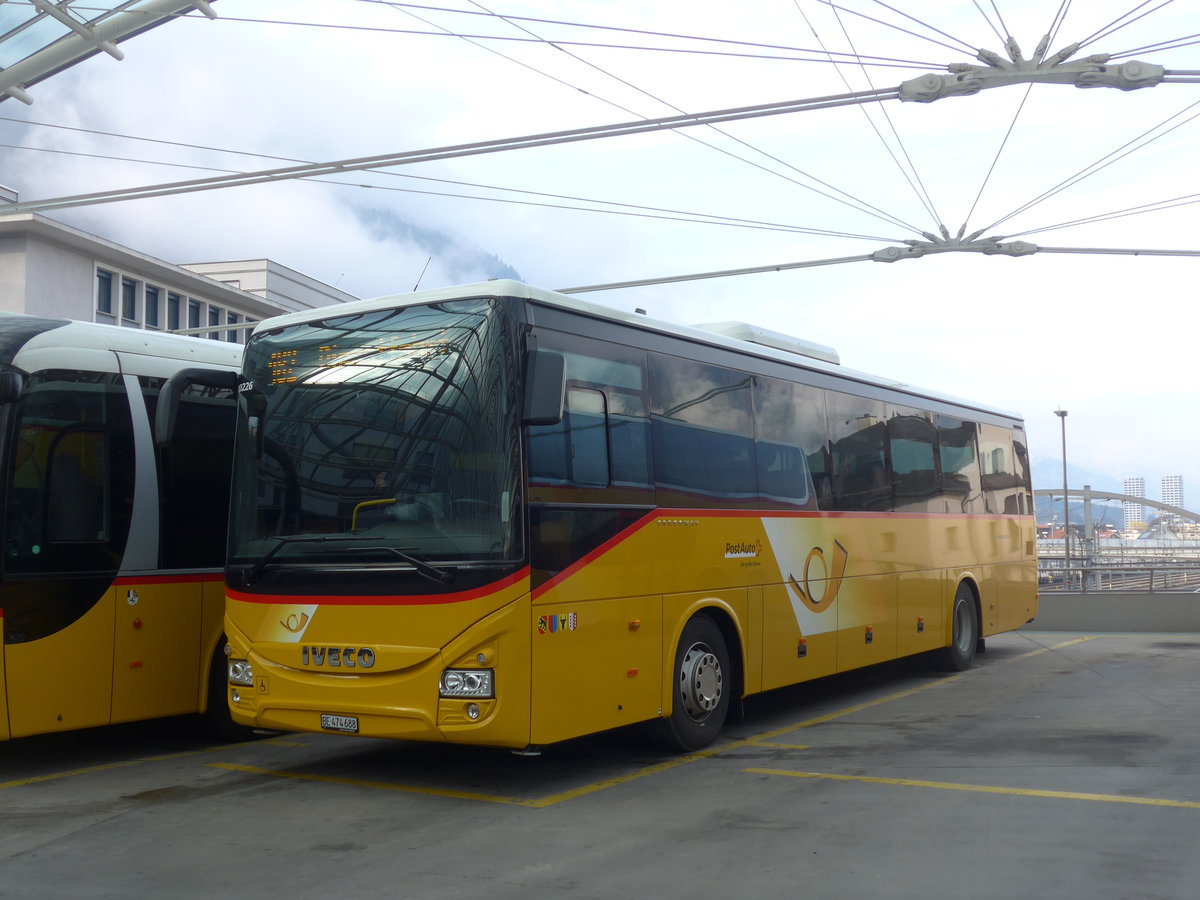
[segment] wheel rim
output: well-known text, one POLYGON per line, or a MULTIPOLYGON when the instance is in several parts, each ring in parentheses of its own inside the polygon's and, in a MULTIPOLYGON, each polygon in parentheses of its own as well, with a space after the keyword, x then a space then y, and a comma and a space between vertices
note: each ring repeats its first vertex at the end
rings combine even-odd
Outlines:
POLYGON ((691 646, 683 656, 680 672, 680 696, 684 710, 693 721, 704 722, 720 704, 723 688, 723 675, 719 659, 707 644, 697 642, 691 646))
POLYGON ((962 601, 956 606, 954 626, 955 644, 960 651, 968 652, 975 640, 972 619, 968 612, 967 601, 962 601))

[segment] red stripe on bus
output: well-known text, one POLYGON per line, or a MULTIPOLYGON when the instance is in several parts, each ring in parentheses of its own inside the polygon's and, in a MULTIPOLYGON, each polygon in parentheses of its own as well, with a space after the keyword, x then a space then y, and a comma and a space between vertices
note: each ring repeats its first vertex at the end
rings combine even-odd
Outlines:
POLYGON ((118 576, 113 582, 115 586, 121 586, 133 584, 179 584, 201 582, 218 582, 223 581, 223 571, 182 574, 148 574, 144 575, 130 574, 118 576))
POLYGON ((533 600, 571 576, 632 536, 650 523, 660 518, 673 518, 678 517, 668 511, 666 516, 662 509, 649 512, 639 520, 606 541, 564 569, 532 592, 533 600))
POLYGON ((947 513, 894 513, 802 510, 720 510, 687 508, 677 509, 659 508, 649 513, 633 525, 609 539, 534 590, 531 595, 535 600, 632 536, 643 527, 659 519, 708 518, 734 518, 751 519, 774 518, 857 518, 878 519, 885 515, 895 518, 918 519, 986 519, 1033 518, 1028 516, 993 514, 970 515, 947 513))
POLYGON ((501 580, 467 591, 436 595, 413 595, 409 596, 387 595, 350 596, 340 595, 275 595, 253 594, 227 589, 226 594, 229 599, 241 602, 268 604, 323 605, 360 605, 367 606, 390 605, 437 605, 459 603, 477 599, 499 592, 528 579, 530 570, 528 566, 501 580))
POLYGON ((944 519, 971 520, 1034 519, 1029 514, 984 513, 971 514, 955 513, 877 511, 764 510, 723 509, 699 509, 691 508, 669 509, 661 508, 656 511, 659 517, 682 518, 782 518, 881 519, 890 518, 939 520, 944 519))

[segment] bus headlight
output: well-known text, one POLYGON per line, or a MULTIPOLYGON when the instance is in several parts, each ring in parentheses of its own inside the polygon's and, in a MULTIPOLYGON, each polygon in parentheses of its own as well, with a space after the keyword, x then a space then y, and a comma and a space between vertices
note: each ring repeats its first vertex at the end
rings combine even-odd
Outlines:
POLYGON ((493 669, 448 669, 443 671, 440 681, 440 695, 444 698, 494 698, 493 669))
POLYGON ((242 659, 233 659, 231 658, 227 660, 228 666, 228 680, 230 684, 245 686, 254 686, 254 677, 252 665, 248 660, 242 659))

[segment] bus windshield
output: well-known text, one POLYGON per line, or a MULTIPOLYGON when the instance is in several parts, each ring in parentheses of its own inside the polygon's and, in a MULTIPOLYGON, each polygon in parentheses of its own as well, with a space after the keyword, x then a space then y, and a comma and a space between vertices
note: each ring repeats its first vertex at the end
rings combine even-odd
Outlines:
POLYGON ((521 558, 517 332, 504 305, 485 298, 344 315, 263 332, 248 343, 239 411, 229 566, 247 588, 265 571, 281 566, 410 568, 432 582, 449 583, 448 568, 458 564, 513 562, 521 558))

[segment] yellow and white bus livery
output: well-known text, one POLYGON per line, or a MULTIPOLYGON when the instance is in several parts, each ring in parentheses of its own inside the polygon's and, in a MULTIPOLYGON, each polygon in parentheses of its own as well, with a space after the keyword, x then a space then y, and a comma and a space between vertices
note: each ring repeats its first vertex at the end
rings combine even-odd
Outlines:
POLYGON ((1025 436, 1019 417, 842 368, 831 350, 746 326, 680 327, 505 280, 281 316, 260 324, 247 345, 236 432, 226 611, 230 705, 235 722, 266 728, 529 748, 645 721, 667 745, 688 751, 708 744, 746 695, 904 656, 924 654, 951 670, 968 667, 985 636, 1018 627, 1036 614, 1035 534, 1025 436))
POLYGON ((205 713, 220 736, 237 736, 224 696, 223 573, 237 377, 242 349, 239 345, 96 324, 0 313, 0 470, 2 481, 0 584, 0 740, 189 713, 205 713), (161 392, 174 375, 175 436, 163 446, 156 446, 155 421, 161 392), (177 376, 193 366, 203 380, 219 375, 225 387, 202 386, 177 376))

